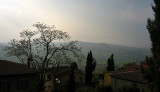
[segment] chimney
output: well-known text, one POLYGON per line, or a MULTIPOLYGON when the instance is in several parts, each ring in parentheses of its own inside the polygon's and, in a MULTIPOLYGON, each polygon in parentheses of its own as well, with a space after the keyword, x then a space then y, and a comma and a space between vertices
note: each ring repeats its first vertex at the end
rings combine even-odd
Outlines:
POLYGON ((30 58, 27 58, 27 65, 30 69, 30 58))

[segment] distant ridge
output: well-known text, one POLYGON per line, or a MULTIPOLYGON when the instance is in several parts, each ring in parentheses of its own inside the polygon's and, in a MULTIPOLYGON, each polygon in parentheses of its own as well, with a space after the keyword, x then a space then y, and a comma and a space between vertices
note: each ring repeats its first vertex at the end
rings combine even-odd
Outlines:
POLYGON ((85 57, 89 51, 92 50, 93 55, 99 64, 103 64, 107 62, 107 60, 112 53, 114 54, 115 61, 116 63, 125 62, 132 62, 133 60, 133 59, 137 61, 138 62, 144 60, 146 55, 150 55, 150 49, 148 48, 140 48, 132 47, 117 45, 102 43, 94 43, 82 42, 78 42, 78 44, 76 44, 80 47, 82 47, 82 52, 84 53, 85 57))
MULTIPOLYGON (((149 48, 143 48, 129 47, 125 46, 117 45, 102 43, 98 43, 82 42, 78 42, 77 45, 78 47, 82 47, 82 52, 86 58, 88 52, 91 50, 92 50, 93 55, 96 60, 98 64, 106 64, 107 60, 112 53, 114 54, 114 57, 116 64, 122 64, 128 62, 132 62, 134 58, 134 60, 138 61, 137 62, 144 60, 146 55, 150 55, 150 53, 151 53, 149 48)), ((0 43, 0 59, 15 61, 19 62, 18 61, 16 57, 7 57, 3 54, 5 54, 5 51, 1 50, 7 45, 9 44, 6 43, 0 43)), ((83 63, 82 61, 82 64, 85 64, 85 59, 83 63)))

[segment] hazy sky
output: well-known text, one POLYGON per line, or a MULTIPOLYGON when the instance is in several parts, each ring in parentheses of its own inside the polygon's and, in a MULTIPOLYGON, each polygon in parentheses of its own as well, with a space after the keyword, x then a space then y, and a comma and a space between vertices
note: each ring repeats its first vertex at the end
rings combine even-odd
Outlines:
POLYGON ((55 25, 57 29, 59 29, 68 32, 71 36, 73 40, 83 41, 88 42, 106 43, 123 45, 135 47, 150 47, 150 40, 149 35, 147 29, 146 31, 147 18, 153 18, 153 13, 151 8, 152 0, 0 0, 0 42, 7 42, 11 39, 19 37, 19 32, 24 29, 31 28, 32 23, 40 22, 45 23, 51 25, 55 25))

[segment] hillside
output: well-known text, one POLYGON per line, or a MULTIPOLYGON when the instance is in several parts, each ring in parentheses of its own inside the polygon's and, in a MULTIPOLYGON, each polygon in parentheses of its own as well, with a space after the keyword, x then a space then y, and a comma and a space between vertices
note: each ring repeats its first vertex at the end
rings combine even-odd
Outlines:
MULTIPOLYGON (((146 48, 138 48, 122 46, 118 45, 114 45, 102 43, 94 43, 82 42, 78 42, 77 46, 80 47, 82 47, 82 52, 86 58, 88 52, 91 50, 92 50, 93 55, 97 62, 97 64, 106 64, 106 62, 109 57, 113 52, 114 55, 115 63, 120 66, 125 63, 128 62, 132 62, 133 58, 134 59, 138 62, 144 60, 146 55, 149 55, 150 54, 150 50, 146 48)), ((6 57, 5 52, 5 51, 1 50, 8 44, 2 43, 0 43, 0 59, 10 60, 15 61, 16 61, 18 60, 14 57, 6 57)), ((80 64, 85 64, 85 60, 80 64)))
POLYGON ((0 59, 5 60, 16 61, 14 62, 18 61, 16 57, 7 57, 6 53, 7 52, 3 51, 4 47, 8 44, 4 43, 0 43, 0 59))
POLYGON ((113 45, 102 43, 91 43, 83 42, 79 42, 78 45, 80 47, 82 47, 82 53, 86 56, 89 51, 92 50, 92 53, 98 63, 98 64, 102 64, 106 63, 107 60, 113 52, 114 56, 114 58, 116 63, 119 64, 125 63, 128 62, 132 62, 133 58, 134 59, 138 62, 144 60, 146 55, 150 55, 150 50, 146 48, 140 48, 130 47, 117 45, 113 45))

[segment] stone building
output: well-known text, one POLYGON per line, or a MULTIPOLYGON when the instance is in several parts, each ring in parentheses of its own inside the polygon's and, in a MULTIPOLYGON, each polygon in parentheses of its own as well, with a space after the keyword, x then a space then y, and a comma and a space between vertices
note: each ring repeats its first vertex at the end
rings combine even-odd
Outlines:
MULTIPOLYGON (((45 92, 51 92, 57 90, 61 91, 66 92, 66 91, 68 87, 69 75, 70 71, 70 67, 66 66, 58 66, 60 67, 55 67, 48 71, 50 72, 47 72, 45 86, 45 92), (62 88, 64 89, 61 89, 62 88)), ((85 84, 85 73, 82 71, 78 69, 75 69, 74 72, 74 79, 76 84, 75 86, 79 87, 84 84, 85 84)))
POLYGON ((0 92, 36 92, 38 87, 37 81, 38 77, 38 72, 35 70, 30 68, 26 65, 22 64, 9 61, 4 60, 0 60, 0 92))

